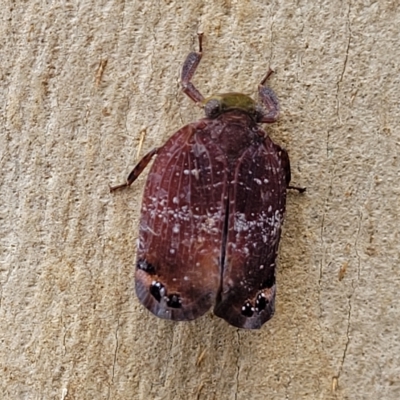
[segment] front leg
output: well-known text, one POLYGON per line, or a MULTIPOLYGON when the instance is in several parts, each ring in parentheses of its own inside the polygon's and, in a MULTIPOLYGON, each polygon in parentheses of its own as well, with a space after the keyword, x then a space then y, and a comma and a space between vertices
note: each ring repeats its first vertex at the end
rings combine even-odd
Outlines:
POLYGON ((143 171, 149 163, 151 161, 152 157, 158 153, 159 149, 160 148, 155 148, 145 155, 134 168, 130 173, 125 183, 116 186, 110 187, 110 192, 112 192, 118 189, 129 187, 138 177, 143 171))
POLYGON ((267 80, 272 74, 274 71, 270 69, 266 75, 261 82, 259 86, 259 98, 261 102, 262 108, 262 119, 258 122, 267 123, 271 123, 276 122, 279 116, 279 102, 277 97, 271 88, 264 85, 267 80))
POLYGON ((202 57, 202 39, 203 33, 198 33, 199 47, 199 52, 191 52, 187 57, 183 65, 181 75, 181 83, 183 92, 197 104, 203 102, 204 98, 203 96, 196 88, 192 83, 191 80, 199 64, 202 57))

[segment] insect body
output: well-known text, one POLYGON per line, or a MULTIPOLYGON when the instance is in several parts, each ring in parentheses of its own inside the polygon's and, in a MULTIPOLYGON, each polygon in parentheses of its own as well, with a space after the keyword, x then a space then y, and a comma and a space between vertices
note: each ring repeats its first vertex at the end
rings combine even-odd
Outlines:
POLYGON ((111 190, 131 185, 153 157, 157 157, 151 168, 145 188, 141 213, 135 278, 137 295, 141 303, 158 317, 175 320, 192 320, 204 314, 214 305, 214 313, 236 327, 258 329, 273 316, 276 290, 275 276, 277 255, 290 177, 290 166, 287 152, 273 142, 260 127, 260 123, 276 122, 279 112, 278 101, 273 91, 264 85, 272 70, 268 73, 259 86, 260 106, 248 96, 238 93, 219 94, 205 99, 190 81, 202 57, 202 36, 199 35, 199 52, 190 53, 184 63, 181 78, 183 90, 190 98, 205 109, 206 117, 181 128, 163 146, 148 153, 131 172, 125 184, 117 186, 111 190))

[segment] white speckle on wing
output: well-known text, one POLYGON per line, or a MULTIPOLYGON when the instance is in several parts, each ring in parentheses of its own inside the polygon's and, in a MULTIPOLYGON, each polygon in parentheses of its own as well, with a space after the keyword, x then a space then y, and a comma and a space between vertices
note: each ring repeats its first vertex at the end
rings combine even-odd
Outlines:
MULTIPOLYGON (((219 249, 221 244, 221 232, 224 219, 225 208, 221 200, 221 204, 214 202, 212 207, 207 204, 202 204, 196 201, 193 205, 193 200, 190 193, 175 193, 169 197, 168 193, 162 194, 159 192, 158 196, 152 196, 148 198, 151 200, 146 202, 146 213, 142 214, 142 218, 140 224, 140 241, 139 245, 147 246, 148 235, 161 236, 170 235, 168 253, 175 254, 182 246, 190 249, 194 246, 203 247, 206 240, 210 240, 214 244, 215 248, 219 249)), ((209 190, 213 190, 210 183, 209 190)), ((144 247, 142 251, 147 251, 144 247)))
POLYGON ((175 224, 172 230, 174 234, 175 233, 179 233, 180 229, 180 225, 179 224, 175 224))
POLYGON ((242 247, 243 254, 249 254, 251 248, 258 248, 257 244, 261 241, 265 244, 272 245, 278 240, 280 228, 282 223, 283 215, 281 210, 276 210, 270 205, 267 211, 261 211, 260 213, 256 214, 235 213, 233 229, 236 233, 236 239, 242 243, 248 243, 248 247, 242 247), (256 246, 251 247, 250 243, 256 243, 256 246))
POLYGON ((235 216, 234 225, 234 229, 237 233, 238 232, 248 231, 251 223, 252 221, 248 221, 246 218, 246 214, 242 213, 236 213, 235 216))
POLYGON ((197 179, 199 179, 199 170, 197 169, 193 169, 190 171, 193 176, 197 179))

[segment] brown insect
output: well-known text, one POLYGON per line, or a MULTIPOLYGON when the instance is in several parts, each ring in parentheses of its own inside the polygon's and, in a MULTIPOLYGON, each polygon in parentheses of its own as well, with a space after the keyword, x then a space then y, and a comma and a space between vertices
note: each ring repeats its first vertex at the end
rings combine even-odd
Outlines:
POLYGON ((184 93, 205 110, 206 117, 183 127, 162 146, 151 151, 142 159, 129 175, 126 183, 110 189, 114 190, 131 185, 155 155, 157 157, 150 170, 144 192, 140 221, 136 268, 136 292, 140 302, 156 316, 177 321, 192 320, 204 314, 214 305, 214 313, 236 327, 252 329, 260 328, 274 313, 276 287, 275 274, 278 249, 285 208, 287 188, 293 188, 301 192, 306 189, 289 186, 290 168, 288 153, 268 137, 258 124, 275 122, 279 114, 278 100, 274 92, 264 84, 271 74, 271 69, 259 85, 260 105, 244 94, 236 93, 217 94, 205 99, 191 81, 202 56, 202 35, 199 33, 199 51, 190 53, 183 64, 181 80, 184 93))

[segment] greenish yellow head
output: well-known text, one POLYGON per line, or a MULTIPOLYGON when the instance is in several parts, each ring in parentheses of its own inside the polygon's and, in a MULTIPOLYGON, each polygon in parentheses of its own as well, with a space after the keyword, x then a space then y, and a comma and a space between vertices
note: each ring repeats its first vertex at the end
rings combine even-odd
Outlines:
POLYGON ((240 110, 255 118, 258 113, 258 105, 253 99, 246 95, 240 93, 236 93, 232 92, 232 93, 217 94, 207 98, 202 102, 203 108, 204 106, 205 113, 208 118, 215 118, 224 113, 229 111, 236 110, 240 110))

